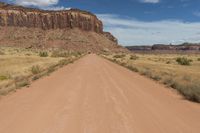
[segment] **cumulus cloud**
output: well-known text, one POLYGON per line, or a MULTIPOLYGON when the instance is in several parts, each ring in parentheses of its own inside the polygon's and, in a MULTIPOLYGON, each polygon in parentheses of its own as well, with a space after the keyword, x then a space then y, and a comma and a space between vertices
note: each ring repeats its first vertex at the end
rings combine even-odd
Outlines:
POLYGON ((160 2, 160 0, 140 0, 140 2, 145 3, 151 3, 155 4, 160 2))
POLYGON ((55 5, 60 1, 58 0, 14 0, 15 3, 19 5, 28 6, 32 6, 30 5, 34 6, 38 6, 43 7, 48 6, 55 5))
POLYGON ((197 22, 189 23, 177 20, 167 20, 159 21, 147 22, 129 18, 123 18, 119 16, 111 14, 98 14, 98 17, 104 22, 105 30, 110 32, 118 38, 120 43, 123 45, 148 45, 161 43, 168 44, 170 43, 177 44, 185 42, 200 42, 200 31, 199 33, 200 22, 197 22))

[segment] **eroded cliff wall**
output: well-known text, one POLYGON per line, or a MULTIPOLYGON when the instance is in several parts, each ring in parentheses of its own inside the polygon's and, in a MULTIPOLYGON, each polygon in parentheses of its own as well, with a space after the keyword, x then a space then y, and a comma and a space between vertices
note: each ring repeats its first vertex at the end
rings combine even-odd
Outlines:
POLYGON ((95 15, 85 11, 83 11, 76 9, 57 11, 50 11, 35 9, 22 7, 20 6, 15 6, 3 3, 0 3, 0 26, 14 26, 21 27, 36 28, 40 28, 45 30, 48 29, 57 29, 78 28, 85 31, 93 31, 99 33, 103 33, 103 25, 102 23, 95 15))
POLYGON ((93 14, 89 12, 76 9, 57 11, 49 11, 36 9, 32 8, 28 8, 6 4, 0 2, 0 46, 10 46, 30 48, 49 49, 56 48, 69 50, 76 51, 85 51, 99 52, 104 51, 119 52, 128 50, 118 45, 117 40, 112 34, 103 31, 103 25, 101 21, 93 14))

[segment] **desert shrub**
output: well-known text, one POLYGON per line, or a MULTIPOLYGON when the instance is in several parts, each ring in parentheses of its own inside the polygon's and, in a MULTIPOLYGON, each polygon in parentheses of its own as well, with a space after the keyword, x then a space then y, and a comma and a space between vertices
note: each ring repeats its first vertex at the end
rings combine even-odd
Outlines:
MULTIPOLYGON (((80 52, 72 52, 71 55, 77 57, 81 56, 83 54, 80 52)), ((90 51, 90 53, 91 53, 91 52, 90 51)))
POLYGON ((176 59, 176 62, 181 65, 190 65, 192 61, 193 60, 188 59, 185 57, 180 57, 176 59))
POLYGON ((82 55, 82 53, 80 52, 73 52, 59 51, 53 51, 51 55, 51 57, 68 57, 73 56, 78 57, 82 55))
POLYGON ((59 65, 62 66, 69 64, 69 61, 66 59, 61 60, 59 61, 59 65))
POLYGON ((19 88, 27 86, 31 85, 29 84, 31 83, 27 80, 22 80, 24 81, 21 81, 16 84, 17 86, 15 87, 19 88))
POLYGON ((56 70, 56 66, 50 66, 47 71, 48 74, 54 72, 56 70))
POLYGON ((145 76, 154 80, 158 81, 162 79, 159 75, 154 74, 154 72, 148 69, 145 69, 139 73, 142 75, 146 75, 145 76))
POLYGON ((5 87, 3 87, 1 88, 0 86, 0 95, 7 95, 8 93, 16 90, 16 86, 13 84, 14 85, 9 85, 5 87))
POLYGON ((126 67, 128 65, 124 62, 118 62, 119 65, 126 67))
POLYGON ((118 54, 120 55, 114 55, 113 58, 123 58, 127 55, 123 54, 118 54))
POLYGON ((144 75, 148 77, 151 77, 152 75, 151 71, 150 71, 146 69, 142 70, 140 72, 141 75, 144 75))
POLYGON ((171 61, 167 61, 166 64, 171 64, 171 61))
POLYGON ((111 61, 115 63, 118 63, 117 59, 108 59, 111 61))
POLYGON ((158 75, 151 75, 151 77, 153 80, 160 81, 162 78, 158 75))
POLYGON ((135 67, 130 65, 126 67, 132 71, 137 72, 139 72, 139 70, 135 67))
POLYGON ((197 61, 200 61, 200 58, 198 58, 197 61))
POLYGON ((8 77, 4 75, 0 75, 0 81, 3 80, 7 80, 8 78, 8 77))
POLYGON ((171 87, 178 90, 186 99, 196 102, 200 102, 200 84, 196 83, 195 84, 193 83, 194 84, 190 83, 184 84, 185 83, 174 82, 171 87))
POLYGON ((32 74, 39 74, 41 72, 41 68, 37 65, 36 66, 32 66, 31 70, 32 74))
POLYGON ((191 76, 187 75, 184 75, 182 78, 183 81, 191 82, 192 80, 191 76))
POLYGON ((44 51, 40 51, 42 52, 39 52, 39 56, 42 57, 48 57, 48 52, 44 51))
POLYGON ((171 87, 174 83, 174 81, 172 77, 167 77, 169 78, 164 79, 163 83, 169 87, 171 87))
POLYGON ((139 57, 135 55, 131 55, 130 60, 137 60, 139 57))
POLYGON ((32 80, 33 81, 37 80, 42 76, 39 75, 37 75, 33 77, 32 80))
POLYGON ((24 54, 27 56, 31 56, 31 54, 29 53, 24 54))
POLYGON ((57 51, 53 51, 51 55, 51 57, 69 57, 71 55, 67 52, 63 52, 57 51))

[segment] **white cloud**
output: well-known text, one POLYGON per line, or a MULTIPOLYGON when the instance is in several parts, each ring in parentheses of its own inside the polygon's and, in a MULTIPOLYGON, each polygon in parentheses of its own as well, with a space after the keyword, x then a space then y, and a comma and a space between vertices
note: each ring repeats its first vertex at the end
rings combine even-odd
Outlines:
POLYGON ((168 44, 170 43, 177 44, 185 42, 200 42, 200 33, 199 29, 200 25, 200 22, 189 23, 177 20, 167 20, 159 21, 147 22, 141 21, 134 19, 125 19, 119 16, 110 14, 98 14, 98 17, 104 22, 105 30, 109 31, 119 39, 119 43, 123 45, 148 45, 161 43, 168 44))
POLYGON ((19 5, 28 6, 32 5, 35 6, 43 7, 48 6, 55 5, 60 1, 58 0, 14 0, 15 3, 19 5))
POLYGON ((56 10, 54 11, 61 10, 70 10, 72 8, 67 8, 63 6, 53 6, 49 7, 45 7, 41 9, 48 10, 56 10))
POLYGON ((160 0, 140 0, 140 2, 145 3, 154 3, 155 4, 160 2, 160 0))

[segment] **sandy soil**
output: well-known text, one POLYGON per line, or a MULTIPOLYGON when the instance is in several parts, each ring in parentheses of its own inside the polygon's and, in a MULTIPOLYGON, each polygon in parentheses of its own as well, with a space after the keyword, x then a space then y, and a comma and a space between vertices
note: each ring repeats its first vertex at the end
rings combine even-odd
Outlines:
POLYGON ((17 92, 4 97, 0 101, 0 133, 200 133, 200 105, 185 100, 174 92, 151 80, 141 76, 124 68, 95 55, 89 55, 74 63, 63 68, 54 73, 50 76, 39 80, 33 83, 30 87, 19 90, 17 92))

